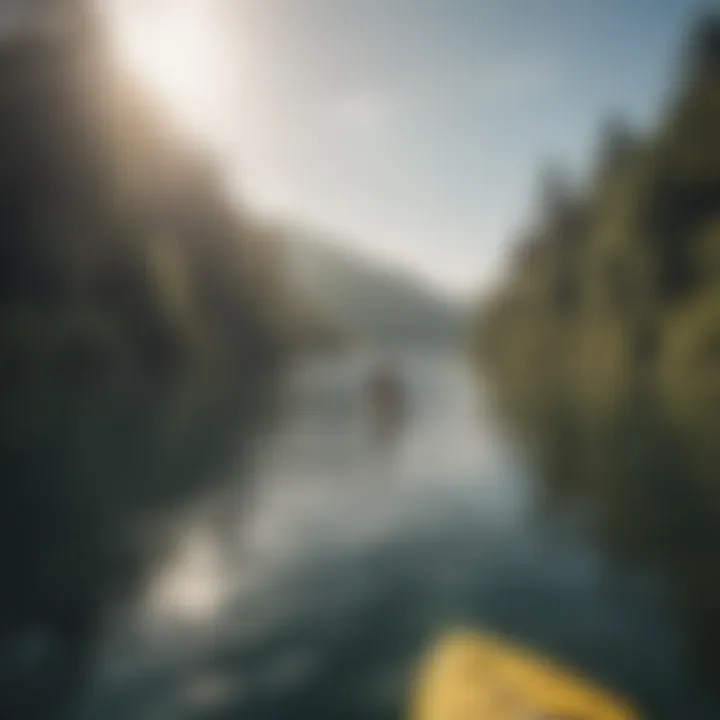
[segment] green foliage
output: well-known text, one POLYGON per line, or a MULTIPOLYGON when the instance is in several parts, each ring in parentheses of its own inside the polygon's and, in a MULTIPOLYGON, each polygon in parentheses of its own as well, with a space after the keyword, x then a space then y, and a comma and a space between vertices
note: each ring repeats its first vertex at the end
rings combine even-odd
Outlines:
POLYGON ((694 648, 707 667, 720 671, 720 664, 710 651, 720 637, 720 624, 710 610, 720 601, 715 565, 720 546, 720 203, 720 18, 709 18, 696 33, 681 88, 654 136, 640 141, 615 123, 607 132, 594 181, 583 200, 549 201, 529 239, 523 240, 510 274, 479 313, 476 343, 483 372, 494 383, 499 409, 535 455, 548 507, 582 506, 589 509, 598 534, 619 558, 658 566, 671 576, 677 603, 693 632, 694 648))
POLYGON ((283 296, 276 258, 265 251, 261 231, 226 203, 211 162, 196 150, 143 89, 112 64, 97 33, 88 25, 82 32, 30 33, 0 43, 0 431, 0 562, 7 581, 0 596, 0 655, 10 652, 29 630, 40 629, 54 642, 55 651, 19 683, 0 682, 0 716, 46 717, 50 710, 58 711, 75 686, 106 608, 133 594, 170 538, 173 517, 224 479, 223 462, 235 456, 259 420, 272 376, 286 346, 283 296))

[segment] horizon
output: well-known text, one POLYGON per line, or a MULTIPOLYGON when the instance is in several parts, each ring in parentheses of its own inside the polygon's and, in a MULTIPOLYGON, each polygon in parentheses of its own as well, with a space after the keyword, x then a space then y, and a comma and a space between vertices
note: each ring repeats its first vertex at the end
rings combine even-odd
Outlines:
POLYGON ((467 0, 404 0, 337 3, 329 0, 165 0, 151 6, 137 0, 106 6, 119 48, 130 68, 151 84, 184 124, 210 145, 221 160, 231 194, 260 214, 334 237, 340 245, 403 267, 453 296, 467 299, 483 292, 504 267, 508 246, 532 217, 540 171, 549 164, 559 166, 582 188, 590 174, 603 121, 619 117, 643 135, 654 126, 673 84, 684 37, 693 19, 710 4, 680 0, 613 0, 600 4, 570 0, 493 0, 480 4, 467 0))

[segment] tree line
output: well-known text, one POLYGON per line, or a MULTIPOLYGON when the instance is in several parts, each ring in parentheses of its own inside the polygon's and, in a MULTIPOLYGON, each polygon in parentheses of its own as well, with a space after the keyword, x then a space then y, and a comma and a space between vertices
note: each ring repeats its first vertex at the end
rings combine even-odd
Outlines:
POLYGON ((542 178, 540 211, 536 220, 516 242, 508 270, 479 307, 475 324, 475 353, 482 371, 490 380, 503 421, 525 444, 538 467, 540 496, 548 513, 577 512, 587 515, 596 534, 619 561, 655 568, 668 579, 674 603, 688 630, 688 651, 704 670, 720 671, 720 620, 716 611, 720 599, 720 336, 720 16, 705 17, 690 35, 671 99, 653 131, 640 134, 618 120, 605 124, 592 178, 582 190, 553 169, 542 178))
POLYGON ((295 341, 288 298, 268 233, 247 209, 239 209, 226 200, 218 167, 186 135, 143 85, 118 67, 92 14, 68 4, 73 22, 12 32, 0 40, 0 501, 0 563, 4 580, 0 601, 0 716, 25 718, 57 716, 70 707, 84 677, 107 609, 134 595, 174 537, 168 531, 178 513, 224 480, 224 462, 234 458, 263 416, 275 372, 295 341))

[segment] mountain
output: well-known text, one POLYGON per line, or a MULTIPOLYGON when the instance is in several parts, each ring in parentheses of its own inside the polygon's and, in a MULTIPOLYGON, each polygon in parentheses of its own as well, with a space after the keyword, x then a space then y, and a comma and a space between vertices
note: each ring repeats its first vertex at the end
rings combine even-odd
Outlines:
POLYGON ((360 340, 451 341, 461 335, 464 314, 460 305, 408 271, 384 264, 381 260, 343 248, 331 239, 306 233, 285 231, 282 236, 282 255, 287 284, 297 296, 304 299, 308 313, 321 318, 341 333, 360 340))

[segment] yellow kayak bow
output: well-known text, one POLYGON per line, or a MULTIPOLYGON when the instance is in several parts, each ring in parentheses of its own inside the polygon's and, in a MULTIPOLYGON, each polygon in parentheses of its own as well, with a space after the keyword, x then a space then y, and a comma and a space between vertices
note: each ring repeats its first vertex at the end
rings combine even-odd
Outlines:
POLYGON ((442 638, 432 649, 420 669, 414 690, 410 720, 639 720, 639 716, 630 704, 561 667, 551 664, 541 656, 520 648, 501 638, 480 633, 460 631, 442 638))

